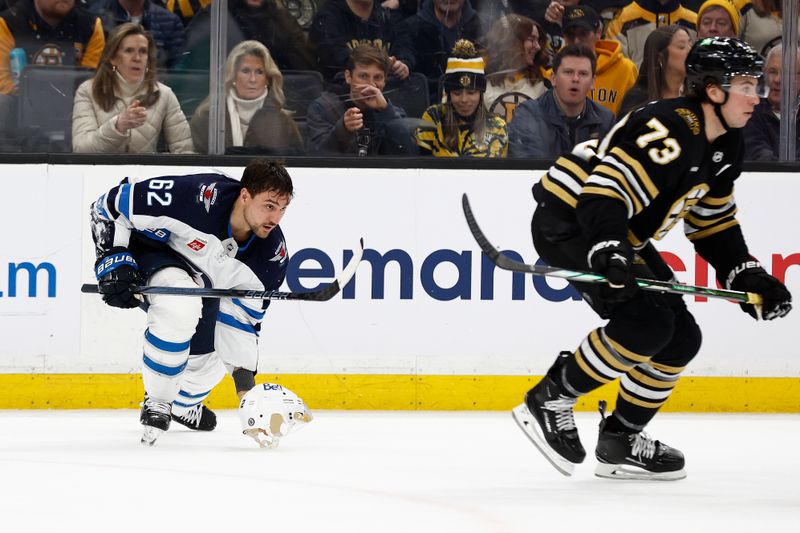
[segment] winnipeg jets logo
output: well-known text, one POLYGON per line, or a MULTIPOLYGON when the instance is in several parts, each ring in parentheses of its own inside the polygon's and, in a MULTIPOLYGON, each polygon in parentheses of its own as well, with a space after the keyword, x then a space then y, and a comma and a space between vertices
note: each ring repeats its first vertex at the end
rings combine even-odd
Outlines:
POLYGON ((722 161, 724 155, 722 151, 718 151, 714 153, 712 157, 712 161, 715 163, 720 163, 718 162, 722 161))
POLYGON ((281 241, 275 251, 275 256, 269 260, 272 262, 282 262, 286 260, 287 254, 285 243, 284 241, 281 241))
POLYGON ((210 207, 216 202, 218 194, 218 190, 215 188, 216 182, 209 185, 202 184, 200 188, 199 200, 204 206, 206 212, 210 212, 210 207))

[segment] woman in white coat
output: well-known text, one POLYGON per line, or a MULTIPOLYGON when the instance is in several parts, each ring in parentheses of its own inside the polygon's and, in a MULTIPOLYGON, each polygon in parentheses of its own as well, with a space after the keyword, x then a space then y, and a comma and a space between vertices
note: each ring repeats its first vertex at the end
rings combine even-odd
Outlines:
POLYGON ((152 36, 138 24, 126 23, 118 26, 110 33, 95 76, 80 85, 76 92, 73 111, 72 140, 73 152, 92 153, 152 153, 157 151, 159 138, 162 132, 170 153, 193 153, 193 148, 190 128, 176 97, 170 88, 156 80, 156 48, 152 36))

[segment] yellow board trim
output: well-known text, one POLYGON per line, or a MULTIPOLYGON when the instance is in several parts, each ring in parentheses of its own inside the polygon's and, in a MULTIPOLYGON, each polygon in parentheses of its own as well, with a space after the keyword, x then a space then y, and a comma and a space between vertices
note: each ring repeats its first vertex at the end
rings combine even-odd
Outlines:
MULTIPOLYGON (((539 381, 540 377, 528 376, 446 375, 290 374, 259 374, 256 382, 277 382, 298 393, 312 409, 393 410, 508 410, 521 403, 524 394, 539 381)), ((37 409, 138 408, 143 395, 141 376, 134 374, 0 374, 0 409, 37 409)), ((749 412, 800 413, 800 377, 682 377, 662 411, 685 412, 749 412)), ((218 409, 235 408, 237 404, 231 378, 227 377, 211 393, 207 405, 218 409)), ((611 383, 579 399, 576 409, 595 411, 599 399, 607 399, 613 407, 618 389, 617 383, 611 383)))

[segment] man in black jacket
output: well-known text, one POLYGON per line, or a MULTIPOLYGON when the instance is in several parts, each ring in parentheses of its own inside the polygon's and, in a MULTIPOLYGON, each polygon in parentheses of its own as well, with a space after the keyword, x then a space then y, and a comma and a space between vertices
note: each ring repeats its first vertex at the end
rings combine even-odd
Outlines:
POLYGON ((446 70, 447 59, 456 41, 460 39, 468 39, 481 48, 485 25, 468 0, 426 0, 419 12, 403 21, 397 28, 397 42, 393 49, 396 57, 409 66, 411 71, 423 73, 428 79, 432 101, 437 101, 439 80, 446 70))
MULTIPOLYGON (((399 17, 396 11, 385 8, 376 0, 328 0, 316 14, 309 32, 309 40, 315 46, 320 67, 325 79, 332 79, 338 74, 344 71, 347 66, 352 49, 359 44, 366 43, 381 49, 391 56, 395 35, 395 27, 399 22, 399 17)), ((405 63, 391 57, 390 73, 402 81, 409 76, 409 68, 405 63)))

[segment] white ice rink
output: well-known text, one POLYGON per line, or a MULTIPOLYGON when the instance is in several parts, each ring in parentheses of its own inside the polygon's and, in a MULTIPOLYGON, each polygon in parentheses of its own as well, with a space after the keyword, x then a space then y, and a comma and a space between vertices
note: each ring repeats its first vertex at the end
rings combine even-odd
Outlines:
POLYGON ((313 423, 284 439, 277 450, 258 449, 253 441, 241 435, 235 411, 221 411, 218 429, 211 433, 197 434, 175 424, 151 449, 139 445, 138 411, 0 411, 0 532, 67 532, 287 532, 586 532, 800 532, 800 415, 681 415, 662 413, 650 426, 652 435, 685 451, 689 478, 675 482, 610 481, 593 477, 597 414, 577 413, 578 425, 589 457, 572 478, 562 477, 542 458, 506 412, 405 412, 317 411, 313 423))

